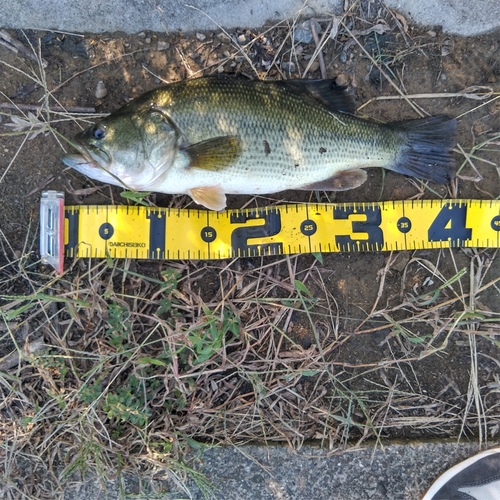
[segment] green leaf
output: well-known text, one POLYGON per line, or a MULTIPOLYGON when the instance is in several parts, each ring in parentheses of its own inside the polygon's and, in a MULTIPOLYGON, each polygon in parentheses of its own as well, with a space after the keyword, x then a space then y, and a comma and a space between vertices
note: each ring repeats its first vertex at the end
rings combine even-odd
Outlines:
POLYGON ((122 197, 135 203, 145 206, 150 206, 150 204, 143 201, 144 199, 145 198, 151 194, 151 192, 144 192, 128 191, 124 191, 120 193, 122 197))
POLYGON ((186 440, 191 448, 196 450, 201 449, 203 448, 203 444, 193 439, 188 437, 186 440))
POLYGON ((313 297, 311 293, 308 289, 301 281, 297 280, 295 280, 294 283, 295 287, 298 292, 303 294, 311 298, 313 297))
POLYGON ((474 319, 485 320, 486 318, 484 315, 478 312, 469 312, 465 313, 460 313, 459 316, 461 320, 466 319, 474 319))
POLYGON ((114 264, 114 260, 109 253, 107 246, 105 249, 106 259, 107 266, 110 268, 113 268, 114 264))
POLYGON ((160 306, 157 311, 157 314, 160 315, 169 312, 173 305, 172 300, 166 299, 161 299, 159 302, 160 306))
POLYGON ((428 335, 424 335, 426 336, 418 337, 407 337, 407 339, 410 343, 417 344, 421 344, 425 342, 430 336, 428 335))
POLYGON ((136 361, 140 364, 148 364, 166 367, 167 365, 166 363, 158 359, 146 357, 141 357, 143 358, 140 358, 136 361))
POLYGON ((321 252, 312 252, 312 254, 323 266, 323 257, 321 252))

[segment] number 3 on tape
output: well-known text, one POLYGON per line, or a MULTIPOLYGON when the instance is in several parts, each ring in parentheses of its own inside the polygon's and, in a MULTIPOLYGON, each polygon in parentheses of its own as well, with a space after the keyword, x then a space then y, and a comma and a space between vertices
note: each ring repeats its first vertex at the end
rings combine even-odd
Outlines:
POLYGON ((348 219, 351 214, 358 213, 363 213, 366 217, 366 221, 352 221, 352 232, 356 235, 360 235, 360 233, 367 234, 368 238, 363 240, 355 239, 349 235, 337 235, 335 239, 340 251, 373 251, 382 250, 384 243, 384 235, 380 226, 382 222, 381 207, 377 206, 368 206, 360 208, 355 206, 344 206, 334 209, 334 220, 348 219))

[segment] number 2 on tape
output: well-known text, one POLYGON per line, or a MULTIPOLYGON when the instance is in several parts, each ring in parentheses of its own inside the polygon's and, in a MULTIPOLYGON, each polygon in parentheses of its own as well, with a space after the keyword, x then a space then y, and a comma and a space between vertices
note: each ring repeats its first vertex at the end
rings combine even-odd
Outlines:
POLYGON ((256 256, 259 255, 275 255, 283 253, 283 244, 280 242, 275 242, 257 245, 248 243, 248 241, 254 238, 269 237, 277 235, 281 230, 281 214, 275 209, 262 209, 239 213, 231 213, 230 218, 231 224, 238 224, 245 223, 250 220, 260 219, 264 219, 264 225, 245 227, 239 227, 233 230, 231 234, 231 245, 236 255, 256 256))

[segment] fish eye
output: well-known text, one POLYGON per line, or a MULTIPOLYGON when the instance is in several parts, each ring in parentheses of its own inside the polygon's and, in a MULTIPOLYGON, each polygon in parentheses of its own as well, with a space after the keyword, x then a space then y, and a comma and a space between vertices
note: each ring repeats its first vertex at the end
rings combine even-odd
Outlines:
POLYGON ((96 139, 103 139, 105 136, 105 130, 101 127, 97 125, 93 128, 92 132, 92 136, 96 139))

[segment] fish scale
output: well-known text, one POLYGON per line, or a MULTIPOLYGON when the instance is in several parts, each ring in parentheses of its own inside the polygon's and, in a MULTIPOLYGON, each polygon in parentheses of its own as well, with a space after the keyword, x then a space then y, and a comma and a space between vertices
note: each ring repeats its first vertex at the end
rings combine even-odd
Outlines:
POLYGON ((449 153, 454 144, 456 122, 448 117, 440 116, 381 125, 355 117, 352 96, 329 80, 253 81, 237 78, 201 78, 170 84, 144 94, 75 138, 75 144, 82 154, 65 156, 64 162, 89 176, 103 180, 108 173, 108 182, 137 190, 150 190, 174 194, 188 193, 197 203, 219 210, 225 206, 225 194, 267 194, 289 189, 341 190, 354 188, 364 183, 367 177, 363 169, 369 167, 384 167, 397 172, 445 184, 454 176, 454 162, 449 153))

